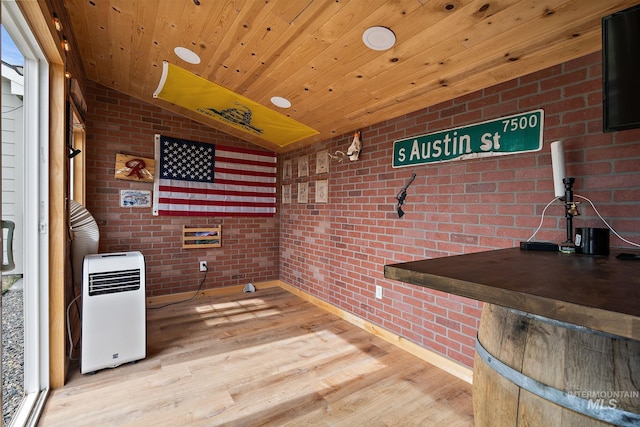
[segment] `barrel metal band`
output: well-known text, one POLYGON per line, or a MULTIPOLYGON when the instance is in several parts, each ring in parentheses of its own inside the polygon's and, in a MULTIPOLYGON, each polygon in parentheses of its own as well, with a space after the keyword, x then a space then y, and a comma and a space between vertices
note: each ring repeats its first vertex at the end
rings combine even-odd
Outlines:
POLYGON ((629 426, 631 427, 640 425, 640 414, 633 413, 588 400, 547 385, 522 373, 515 370, 502 362, 493 356, 483 347, 478 338, 476 338, 476 352, 482 360, 496 372, 516 385, 538 396, 556 404, 585 415, 595 419, 621 426, 629 426))

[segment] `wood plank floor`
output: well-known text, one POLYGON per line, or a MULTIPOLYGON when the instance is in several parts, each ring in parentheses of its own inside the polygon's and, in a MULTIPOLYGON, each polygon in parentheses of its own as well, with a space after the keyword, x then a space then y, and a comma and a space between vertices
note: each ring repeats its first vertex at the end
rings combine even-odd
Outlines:
POLYGON ((93 375, 81 375, 74 366, 66 386, 51 393, 39 422, 39 426, 208 426, 223 425, 246 426, 279 425, 300 426, 473 426, 471 385, 362 330, 278 287, 237 295, 203 298, 147 312, 147 357, 139 362, 97 372, 93 375))

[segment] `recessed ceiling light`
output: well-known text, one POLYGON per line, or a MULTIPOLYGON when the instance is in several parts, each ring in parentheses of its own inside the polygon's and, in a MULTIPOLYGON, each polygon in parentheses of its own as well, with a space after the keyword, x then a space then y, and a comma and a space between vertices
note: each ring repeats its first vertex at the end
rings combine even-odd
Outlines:
POLYGON ((199 64, 201 61, 200 57, 194 52, 186 48, 182 47, 176 47, 174 50, 175 54, 181 59, 189 63, 194 64, 199 64))
POLYGON ((282 97, 276 96, 275 96, 271 98, 271 102, 275 105, 282 108, 290 108, 292 104, 291 103, 288 99, 282 97))
POLYGON ((396 39, 395 34, 388 28, 380 26, 374 26, 367 29, 363 34, 363 41, 366 46, 373 50, 381 51, 389 49, 394 46, 396 39))

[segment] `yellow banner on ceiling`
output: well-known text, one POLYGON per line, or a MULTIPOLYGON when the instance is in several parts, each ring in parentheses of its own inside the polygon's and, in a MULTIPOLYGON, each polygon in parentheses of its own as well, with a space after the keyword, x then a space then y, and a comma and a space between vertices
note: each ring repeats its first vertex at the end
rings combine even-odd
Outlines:
POLYGON ((319 132, 286 116, 188 71, 180 67, 164 61, 162 75, 158 86, 153 96, 204 115, 208 117, 268 141, 282 147, 305 138, 319 133, 319 132))

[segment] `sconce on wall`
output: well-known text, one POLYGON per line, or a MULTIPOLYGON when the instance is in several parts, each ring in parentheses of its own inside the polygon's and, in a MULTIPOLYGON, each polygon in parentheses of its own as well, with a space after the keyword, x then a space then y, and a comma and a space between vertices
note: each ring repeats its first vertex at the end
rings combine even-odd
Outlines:
POLYGON ((355 161, 359 159, 359 154, 362 148, 362 143, 360 139, 361 134, 360 131, 355 131, 353 140, 346 153, 342 151, 336 151, 334 156, 328 152, 329 159, 337 159, 338 162, 341 162, 345 157, 349 157, 350 161, 355 161))

